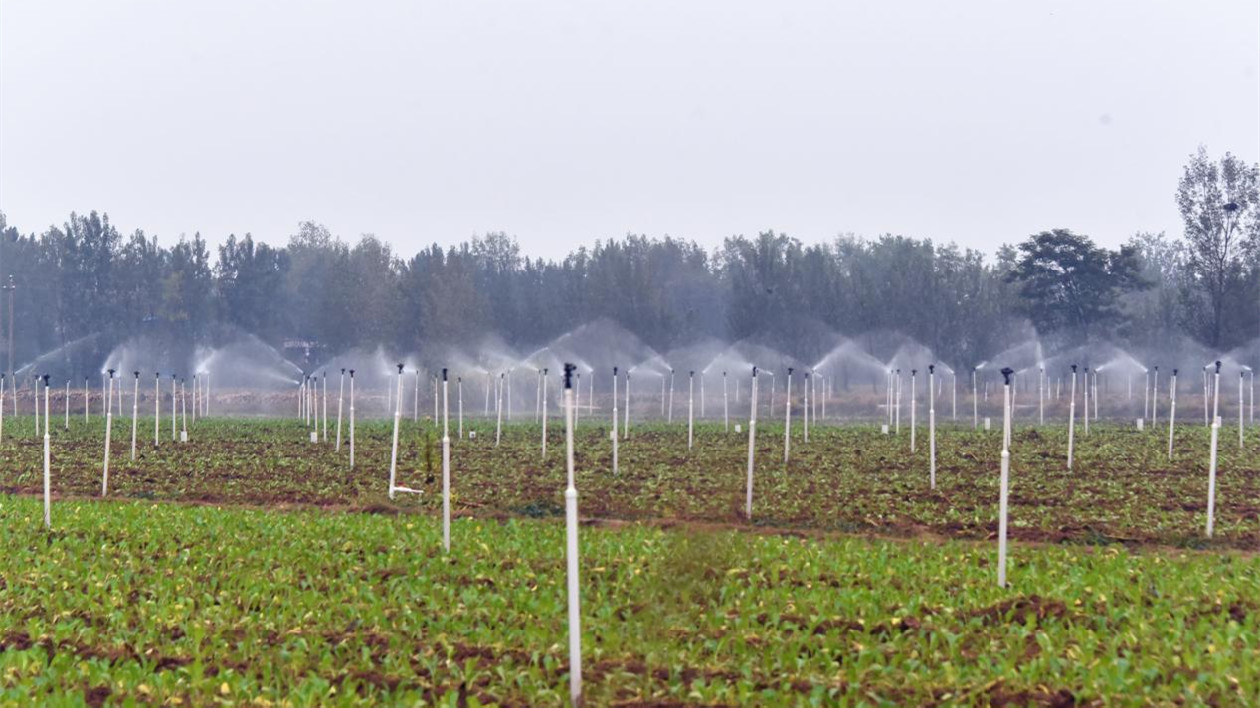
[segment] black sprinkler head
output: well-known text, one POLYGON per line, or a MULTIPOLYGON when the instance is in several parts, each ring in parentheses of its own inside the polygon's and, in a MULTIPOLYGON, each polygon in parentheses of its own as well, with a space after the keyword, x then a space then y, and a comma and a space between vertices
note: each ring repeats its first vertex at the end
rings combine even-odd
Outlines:
POLYGON ((355 369, 349 369, 349 374, 351 378, 353 378, 355 373, 355 369))
POLYGON ((1172 375, 1175 377, 1178 373, 1178 369, 1174 368, 1172 371, 1172 375))
POLYGON ((133 373, 136 379, 138 379, 140 375, 140 373, 137 369, 137 371, 134 371, 133 373))
POLYGON ((619 371, 619 367, 615 366, 613 368, 613 376, 615 377, 618 375, 619 371))
POLYGON ((115 372, 115 370, 111 368, 107 370, 110 378, 112 379, 115 372))
MULTIPOLYGON (((403 373, 404 366, 401 362, 397 365, 399 376, 403 373)), ((326 371, 325 374, 326 376, 326 371)))
POLYGON ((1220 372, 1222 363, 1219 360, 1215 362, 1215 371, 1218 375, 1220 372))
POLYGON ((448 372, 447 368, 443 368, 441 374, 443 383, 444 381, 445 383, 448 379, 448 372))
POLYGON ((1005 385, 1010 385, 1010 378, 1015 372, 1011 368, 1007 367, 1002 369, 1000 373, 1003 375, 1004 379, 1005 385))
POLYGON ((754 365, 752 368, 752 376, 754 379, 757 375, 758 371, 758 367, 754 365))
POLYGON ((933 364, 929 364, 928 367, 929 374, 934 374, 935 365, 933 364))
POLYGON ((1076 364, 1072 364, 1071 367, 1070 367, 1073 373, 1076 373, 1078 368, 1076 364))
POLYGON ((565 389, 572 389, 572 378, 576 369, 576 365, 571 363, 564 363, 564 385, 565 389))

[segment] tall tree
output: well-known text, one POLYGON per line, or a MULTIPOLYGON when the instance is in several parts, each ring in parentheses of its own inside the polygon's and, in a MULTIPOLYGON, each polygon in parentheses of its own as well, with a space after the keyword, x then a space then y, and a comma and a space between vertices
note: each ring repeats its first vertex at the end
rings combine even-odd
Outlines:
POLYGON ((1098 247, 1087 237, 1062 228, 1035 234, 1018 246, 1019 258, 1006 278, 1020 287, 1021 308, 1041 334, 1056 334, 1070 342, 1084 342, 1094 333, 1118 320, 1121 314, 1118 305, 1120 294, 1141 285, 1136 251, 1128 245, 1115 252, 1098 247))
POLYGON ((1177 188, 1176 201, 1184 223, 1188 254, 1188 268, 1195 296, 1190 299, 1191 307, 1198 311, 1191 322, 1205 341, 1216 347, 1225 347, 1229 309, 1245 290, 1244 274, 1245 256, 1255 252, 1260 234, 1260 166, 1247 164, 1227 151, 1218 163, 1212 160, 1201 145, 1185 167, 1177 188))

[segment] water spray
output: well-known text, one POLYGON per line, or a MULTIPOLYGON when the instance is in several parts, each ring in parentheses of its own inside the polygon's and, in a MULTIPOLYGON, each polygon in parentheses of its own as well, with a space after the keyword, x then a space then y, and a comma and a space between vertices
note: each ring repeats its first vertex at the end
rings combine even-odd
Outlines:
POLYGON ((574 407, 574 397, 571 378, 575 365, 566 362, 564 366, 564 393, 566 416, 566 463, 568 484, 565 491, 566 521, 566 549, 567 571, 570 696, 572 706, 582 705, 582 687, 578 535, 578 495, 575 484, 573 429, 572 414, 574 407))
POLYGON ((113 381, 114 369, 108 369, 108 392, 106 402, 106 417, 105 446, 103 462, 102 479, 102 496, 107 496, 110 452, 110 443, 112 428, 112 405, 113 381))
POLYGON ((1009 368, 1003 368, 1001 372, 1004 378, 1004 393, 1003 397, 1004 423, 1003 447, 1001 456, 998 543, 998 572, 997 583, 999 587, 1006 587, 1008 507, 1010 462, 1011 400, 1010 391, 1011 385, 1010 378, 1014 371, 1009 368))

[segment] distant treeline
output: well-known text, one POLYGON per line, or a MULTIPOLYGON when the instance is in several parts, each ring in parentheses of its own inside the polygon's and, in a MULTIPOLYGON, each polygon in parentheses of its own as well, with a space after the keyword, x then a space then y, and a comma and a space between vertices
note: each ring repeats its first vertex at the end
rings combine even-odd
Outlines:
POLYGON ((25 234, 0 215, 0 280, 11 274, 16 286, 14 340, 18 364, 83 337, 103 332, 110 343, 142 334, 197 342, 230 325, 278 346, 293 340, 313 342, 331 352, 378 344, 394 351, 417 351, 433 342, 475 348, 489 336, 519 349, 540 345, 588 320, 610 317, 663 353, 708 336, 732 341, 752 337, 808 361, 824 352, 837 332, 844 335, 900 333, 931 347, 942 361, 966 368, 1034 334, 1053 346, 1069 346, 1101 337, 1148 352, 1185 337, 1222 352, 1260 335, 1260 223, 1257 193, 1260 169, 1229 155, 1213 162, 1202 149, 1189 160, 1175 194, 1185 227, 1182 237, 1138 233, 1117 250, 1102 249, 1086 236, 1055 228, 997 248, 996 257, 955 245, 891 235, 866 240, 842 235, 829 243, 806 245, 780 232, 731 237, 711 252, 688 240, 628 235, 580 248, 560 261, 531 258, 505 233, 490 234, 444 249, 435 245, 407 257, 371 234, 349 244, 315 222, 302 222, 283 248, 232 234, 213 254, 201 234, 165 246, 139 228, 125 237, 103 213, 72 214, 63 225, 25 234))

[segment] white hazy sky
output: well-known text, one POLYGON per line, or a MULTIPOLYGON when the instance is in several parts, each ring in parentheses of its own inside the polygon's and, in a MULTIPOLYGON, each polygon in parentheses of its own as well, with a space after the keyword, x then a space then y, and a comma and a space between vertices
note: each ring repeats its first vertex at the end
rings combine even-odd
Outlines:
POLYGON ((1253 0, 750 2, 728 0, 351 2, 1 0, 0 5, 0 209, 25 233, 63 222, 70 211, 105 210, 125 232, 140 226, 166 243, 197 230, 216 244, 231 232, 283 244, 299 220, 317 220, 348 240, 373 232, 407 255, 429 242, 448 244, 491 230, 514 234, 528 254, 556 257, 592 240, 630 232, 691 238, 711 247, 729 235, 773 228, 813 243, 846 232, 872 236, 889 231, 989 250, 1049 227, 1068 227, 1115 246, 1137 230, 1181 232, 1172 196, 1183 163, 1198 146, 1260 160, 1260 2, 1253 0))

